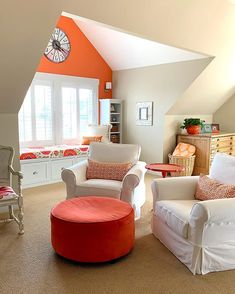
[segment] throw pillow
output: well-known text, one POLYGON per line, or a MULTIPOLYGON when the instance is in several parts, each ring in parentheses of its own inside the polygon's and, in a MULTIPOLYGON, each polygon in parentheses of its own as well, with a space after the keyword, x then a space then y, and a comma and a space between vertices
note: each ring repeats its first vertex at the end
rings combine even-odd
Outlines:
POLYGON ((82 143, 82 145, 90 145, 91 142, 101 142, 102 138, 102 136, 83 136, 82 143))
POLYGON ((88 159, 88 165, 86 175, 87 179, 102 179, 113 180, 122 181, 124 177, 129 170, 132 166, 132 164, 130 163, 121 163, 103 162, 99 162, 88 159))
POLYGON ((172 155, 175 156, 189 157, 193 155, 194 155, 194 154, 196 150, 195 146, 190 144, 184 143, 179 143, 176 147, 172 155))
POLYGON ((235 198, 235 185, 227 185, 219 182, 213 179, 212 179, 205 175, 200 175, 196 190, 195 198, 199 200, 209 200, 216 199, 231 198, 235 198))

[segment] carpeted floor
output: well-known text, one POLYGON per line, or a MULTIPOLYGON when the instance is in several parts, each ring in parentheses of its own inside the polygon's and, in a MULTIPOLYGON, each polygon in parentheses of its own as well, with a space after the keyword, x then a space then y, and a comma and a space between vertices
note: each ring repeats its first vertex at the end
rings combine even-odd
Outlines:
POLYGON ((159 294, 182 293, 212 293, 216 294, 225 293, 235 293, 235 271, 213 273, 203 276, 193 276, 186 267, 182 264, 151 234, 150 224, 151 214, 151 197, 150 188, 151 176, 146 176, 147 190, 147 201, 143 209, 142 218, 136 222, 136 243, 134 249, 128 256, 112 263, 92 265, 72 263, 56 255, 50 245, 50 227, 49 214, 52 207, 66 196, 63 183, 24 190, 25 204, 25 233, 22 237, 18 235, 15 223, 5 224, 0 224, 0 293, 35 294, 42 293, 97 294, 123 294, 154 293, 159 294))

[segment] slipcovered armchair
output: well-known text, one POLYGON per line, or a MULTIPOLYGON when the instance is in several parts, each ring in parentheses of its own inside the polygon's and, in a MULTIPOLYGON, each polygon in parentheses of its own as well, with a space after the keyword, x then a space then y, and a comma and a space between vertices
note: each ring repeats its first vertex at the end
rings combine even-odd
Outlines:
POLYGON ((145 201, 145 190, 144 175, 146 171, 145 168, 145 162, 138 161, 140 156, 141 148, 139 145, 126 144, 98 143, 91 143, 89 151, 88 159, 100 162, 125 163, 130 162, 132 165, 131 169, 127 172, 122 181, 103 179, 87 179, 86 176, 88 161, 85 160, 69 168, 64 169, 62 172, 62 178, 66 185, 67 195, 67 199, 75 197, 86 196, 97 196, 112 197, 130 203, 133 207, 135 211, 135 217, 136 219, 140 218, 141 208, 145 201))
MULTIPOLYGON (((200 201, 194 197, 199 176, 186 177, 159 179, 155 179, 152 184, 153 202, 152 232, 180 261, 186 265, 193 274, 205 274, 209 272, 235 269, 235 198, 200 201)), ((225 184, 231 185, 235 185, 235 157, 220 153, 215 156, 210 173, 210 177, 225 184)))

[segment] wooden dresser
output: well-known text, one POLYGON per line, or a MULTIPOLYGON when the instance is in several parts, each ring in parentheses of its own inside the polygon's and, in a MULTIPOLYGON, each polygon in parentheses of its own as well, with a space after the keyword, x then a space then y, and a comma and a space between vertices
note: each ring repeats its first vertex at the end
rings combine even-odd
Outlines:
POLYGON ((198 175, 201 173, 205 174, 209 174, 210 167, 213 159, 216 153, 219 152, 224 153, 235 156, 235 133, 220 133, 216 134, 216 133, 211 134, 207 134, 191 135, 183 134, 177 135, 177 143, 181 142, 191 144, 196 147, 196 155, 195 164, 194 168, 193 175, 198 175))

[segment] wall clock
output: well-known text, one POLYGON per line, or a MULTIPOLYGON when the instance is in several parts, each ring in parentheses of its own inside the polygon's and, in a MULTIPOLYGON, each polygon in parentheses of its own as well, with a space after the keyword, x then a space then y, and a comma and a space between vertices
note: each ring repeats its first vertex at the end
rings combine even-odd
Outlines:
POLYGON ((54 32, 53 32, 44 54, 49 60, 55 63, 60 63, 66 60, 70 52, 71 46, 70 47, 70 42, 67 35, 61 29, 57 28, 55 28, 54 32))

